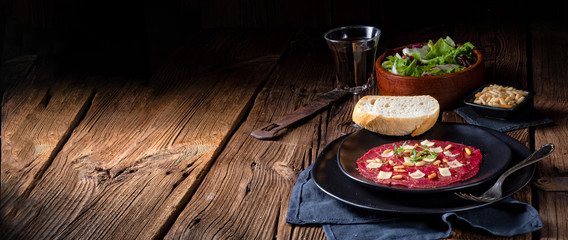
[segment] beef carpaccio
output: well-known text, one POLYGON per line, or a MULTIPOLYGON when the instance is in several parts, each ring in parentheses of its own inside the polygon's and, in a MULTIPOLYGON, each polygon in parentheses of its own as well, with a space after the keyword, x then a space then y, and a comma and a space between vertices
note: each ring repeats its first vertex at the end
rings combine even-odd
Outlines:
POLYGON ((357 160, 358 171, 364 176, 379 184, 386 185, 401 185, 409 188, 422 189, 434 188, 465 180, 470 178, 477 174, 482 160, 482 155, 479 149, 461 144, 446 141, 430 140, 408 140, 382 145, 369 150, 367 153, 357 160))

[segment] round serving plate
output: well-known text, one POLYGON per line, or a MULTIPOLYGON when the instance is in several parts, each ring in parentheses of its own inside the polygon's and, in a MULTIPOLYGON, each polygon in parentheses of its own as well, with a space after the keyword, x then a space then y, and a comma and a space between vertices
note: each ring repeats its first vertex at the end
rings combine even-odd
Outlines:
MULTIPOLYGON (((337 154, 340 144, 346 138, 345 136, 335 140, 328 144, 318 156, 311 171, 311 176, 319 189, 338 200, 350 205, 374 211, 414 214, 430 214, 462 211, 482 207, 492 203, 482 203, 464 200, 454 195, 454 191, 428 193, 417 195, 391 191, 382 191, 375 188, 369 187, 355 181, 342 172, 337 160, 337 154)), ((503 185, 503 198, 509 197, 527 185, 531 180, 536 168, 533 164, 510 175, 503 185)), ((512 157, 509 167, 519 162, 530 154, 530 150, 517 140, 499 132, 489 129, 484 129, 505 143, 511 149, 512 157)), ((495 181, 489 181, 483 184, 462 190, 472 194, 480 193, 487 189, 495 181)))
POLYGON ((400 192, 405 193, 434 193, 451 191, 476 186, 487 182, 494 179, 506 170, 512 158, 512 152, 507 144, 489 132, 482 128, 476 126, 456 123, 437 123, 433 128, 421 135, 416 137, 404 136, 388 136, 376 133, 363 129, 351 134, 344 139, 340 145, 337 156, 337 160, 341 171, 350 178, 359 183, 379 190, 400 192), (379 184, 365 177, 359 173, 357 165, 357 160, 371 149, 378 146, 395 142, 410 140, 423 140, 421 139, 448 141, 462 144, 474 147, 480 150, 482 154, 482 161, 478 173, 469 179, 434 188, 423 189, 415 188, 410 188, 400 185, 389 185, 379 184))

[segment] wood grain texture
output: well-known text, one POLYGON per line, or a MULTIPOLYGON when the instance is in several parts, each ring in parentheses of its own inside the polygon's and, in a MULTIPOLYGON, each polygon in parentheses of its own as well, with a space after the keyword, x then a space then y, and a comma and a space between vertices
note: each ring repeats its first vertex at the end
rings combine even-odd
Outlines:
MULTIPOLYGON (((185 21, 190 24, 207 28, 232 27, 262 28, 287 27, 296 28, 300 27, 317 28, 328 28, 349 25, 374 25, 390 32, 402 31, 408 32, 432 25, 432 21, 417 21, 415 17, 401 17, 400 2, 390 1, 359 0, 355 1, 343 0, 321 1, 269 1, 239 0, 235 1, 217 0, 199 4, 194 0, 186 0, 179 3, 169 11, 176 13, 182 9, 184 13, 190 13, 191 17, 180 15, 176 20, 185 21)), ((566 17, 562 14, 567 8, 566 4, 561 1, 548 1, 544 4, 539 4, 532 1, 523 0, 519 1, 508 0, 504 1, 486 0, 468 2, 468 7, 456 11, 452 1, 440 1, 436 4, 422 4, 419 9, 423 12, 445 12, 444 18, 435 19, 438 24, 470 23, 479 21, 506 22, 513 20, 525 21, 542 18, 566 22, 566 17)), ((163 11, 163 9, 148 9, 156 11, 163 11)))
MULTIPOLYGON (((535 148, 550 142, 555 144, 555 151, 543 161, 539 162, 538 177, 568 177, 568 165, 566 159, 568 155, 568 143, 566 139, 568 135, 568 84, 566 80, 568 76, 565 67, 568 63, 567 59, 568 55, 566 51, 555 51, 564 47, 568 39, 568 29, 564 26, 547 22, 535 22, 531 27, 532 53, 534 88, 536 93, 534 102, 537 109, 551 118, 554 123, 546 126, 535 127, 535 148)), ((568 214, 558 214, 565 211, 568 206, 568 192, 551 192, 537 191, 539 212, 543 218, 544 226, 540 233, 543 239, 562 239, 568 236, 568 214)))
MULTIPOLYGON (((176 60, 168 63, 148 85, 135 81, 127 81, 123 84, 109 84, 98 89, 86 115, 73 132, 33 190, 21 201, 27 208, 20 208, 4 221, 12 223, 10 230, 1 234, 6 238, 67 239, 84 238, 92 239, 103 238, 140 239, 156 238, 164 233, 201 180, 213 160, 241 120, 256 93, 276 64, 278 54, 282 54, 288 41, 287 33, 264 36, 273 48, 257 48, 255 42, 242 41, 233 48, 224 46, 222 42, 212 48, 237 51, 229 68, 214 69, 201 66, 184 70, 188 64, 195 63, 191 57, 188 62, 176 60), (190 69, 209 69, 197 73, 190 69)), ((202 54, 204 62, 211 63, 206 54, 202 54)), ((37 123, 35 119, 28 119, 31 124, 37 123)), ((218 56, 212 53, 209 57, 218 56)), ((59 104, 62 108, 67 104, 59 104)))
MULTIPOLYGON (((318 145, 322 118, 318 116, 306 120, 303 124, 290 128, 276 141, 262 141, 249 136, 250 132, 259 127, 279 118, 305 104, 317 94, 331 90, 334 86, 331 80, 331 61, 325 58, 326 54, 312 54, 313 46, 323 46, 306 44, 300 36, 292 41, 289 54, 272 75, 265 87, 259 94, 247 119, 238 129, 214 164, 202 183, 167 235, 166 239, 270 239, 276 232, 280 237, 292 236, 291 227, 285 224, 285 215, 291 190, 300 171, 309 165, 315 158, 314 146, 318 145)), ((315 41, 322 41, 320 34, 315 41)))
POLYGON ((34 77, 27 77, 33 69, 36 64, 37 59, 37 55, 25 55, 3 61, 0 67, 0 92, 3 94, 7 89, 16 85, 22 85, 34 80, 34 77))
POLYGON ((527 73, 527 46, 526 39, 528 34, 525 30, 525 25, 521 23, 513 23, 495 24, 491 22, 480 22, 478 23, 463 25, 456 25, 454 37, 455 41, 469 41, 473 44, 484 54, 485 58, 486 74, 485 73, 486 82, 508 85, 524 89, 529 89, 527 73))
POLYGON ((204 28, 234 27, 261 28, 297 28, 301 27, 316 28, 331 25, 331 7, 329 1, 300 1, 296 0, 290 1, 262 1, 258 0, 248 1, 231 1, 222 0, 216 1, 201 2, 201 18, 204 28))
POLYGON ((36 65, 32 71, 24 79, 20 79, 4 92, 2 102, 2 133, 1 190, 0 207, 2 235, 15 231, 20 228, 19 224, 30 219, 31 215, 22 214, 22 210, 30 208, 34 204, 26 200, 44 174, 45 170, 51 166, 52 162, 84 114, 92 98, 93 89, 80 84, 83 79, 75 76, 67 75, 60 77, 55 77, 41 70, 41 66, 36 65), (52 82, 48 85, 41 82, 52 82), (27 84, 35 82, 39 84, 27 84))

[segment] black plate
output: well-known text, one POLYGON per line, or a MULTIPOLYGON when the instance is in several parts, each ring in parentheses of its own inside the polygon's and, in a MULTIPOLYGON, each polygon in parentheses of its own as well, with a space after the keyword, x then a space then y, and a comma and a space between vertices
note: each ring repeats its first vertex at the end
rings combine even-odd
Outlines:
POLYGON ((357 182, 382 190, 412 193, 431 193, 449 191, 476 186, 491 180, 503 173, 509 165, 512 156, 512 152, 506 143, 485 130, 476 126, 461 124, 437 123, 434 127, 422 135, 415 137, 404 136, 400 137, 387 136, 379 134, 363 129, 356 132, 346 137, 339 148, 337 160, 343 173, 357 182), (414 189, 403 186, 389 186, 379 184, 365 177, 358 172, 357 167, 357 160, 371 149, 381 145, 401 141, 409 140, 410 139, 423 139, 447 141, 468 145, 480 149, 483 159, 477 174, 470 179, 431 189, 414 189))
MULTIPOLYGON (((395 192, 379 191, 373 188, 367 187, 354 181, 342 173, 336 159, 339 146, 344 137, 341 137, 328 144, 318 156, 311 172, 311 176, 319 188, 329 195, 337 199, 350 205, 366 209, 384 212, 413 213, 411 214, 429 214, 462 211, 485 206, 492 203, 481 203, 464 200, 454 195, 454 191, 429 194, 422 194, 418 197, 413 194, 399 193, 395 192)), ((509 176, 503 185, 504 198, 512 195, 527 185, 531 180, 536 168, 534 164, 515 172, 509 176)), ((489 129, 484 129, 508 145, 512 151, 513 155, 511 162, 511 166, 517 163, 528 156, 531 152, 525 146, 516 140, 502 133, 489 129)), ((478 194, 484 191, 492 185, 494 181, 489 182, 464 190, 464 192, 478 194)))

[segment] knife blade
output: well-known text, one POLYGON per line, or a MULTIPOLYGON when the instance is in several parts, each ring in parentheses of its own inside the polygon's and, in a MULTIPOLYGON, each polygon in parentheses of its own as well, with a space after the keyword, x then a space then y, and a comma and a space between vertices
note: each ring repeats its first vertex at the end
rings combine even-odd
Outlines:
POLYGON ((265 140, 274 138, 279 131, 285 128, 294 124, 303 119, 313 115, 320 110, 334 102, 344 98, 352 94, 352 93, 343 89, 337 88, 332 90, 317 97, 309 103, 299 108, 292 112, 285 115, 279 119, 261 127, 251 132, 251 136, 252 136, 258 139, 265 140))

